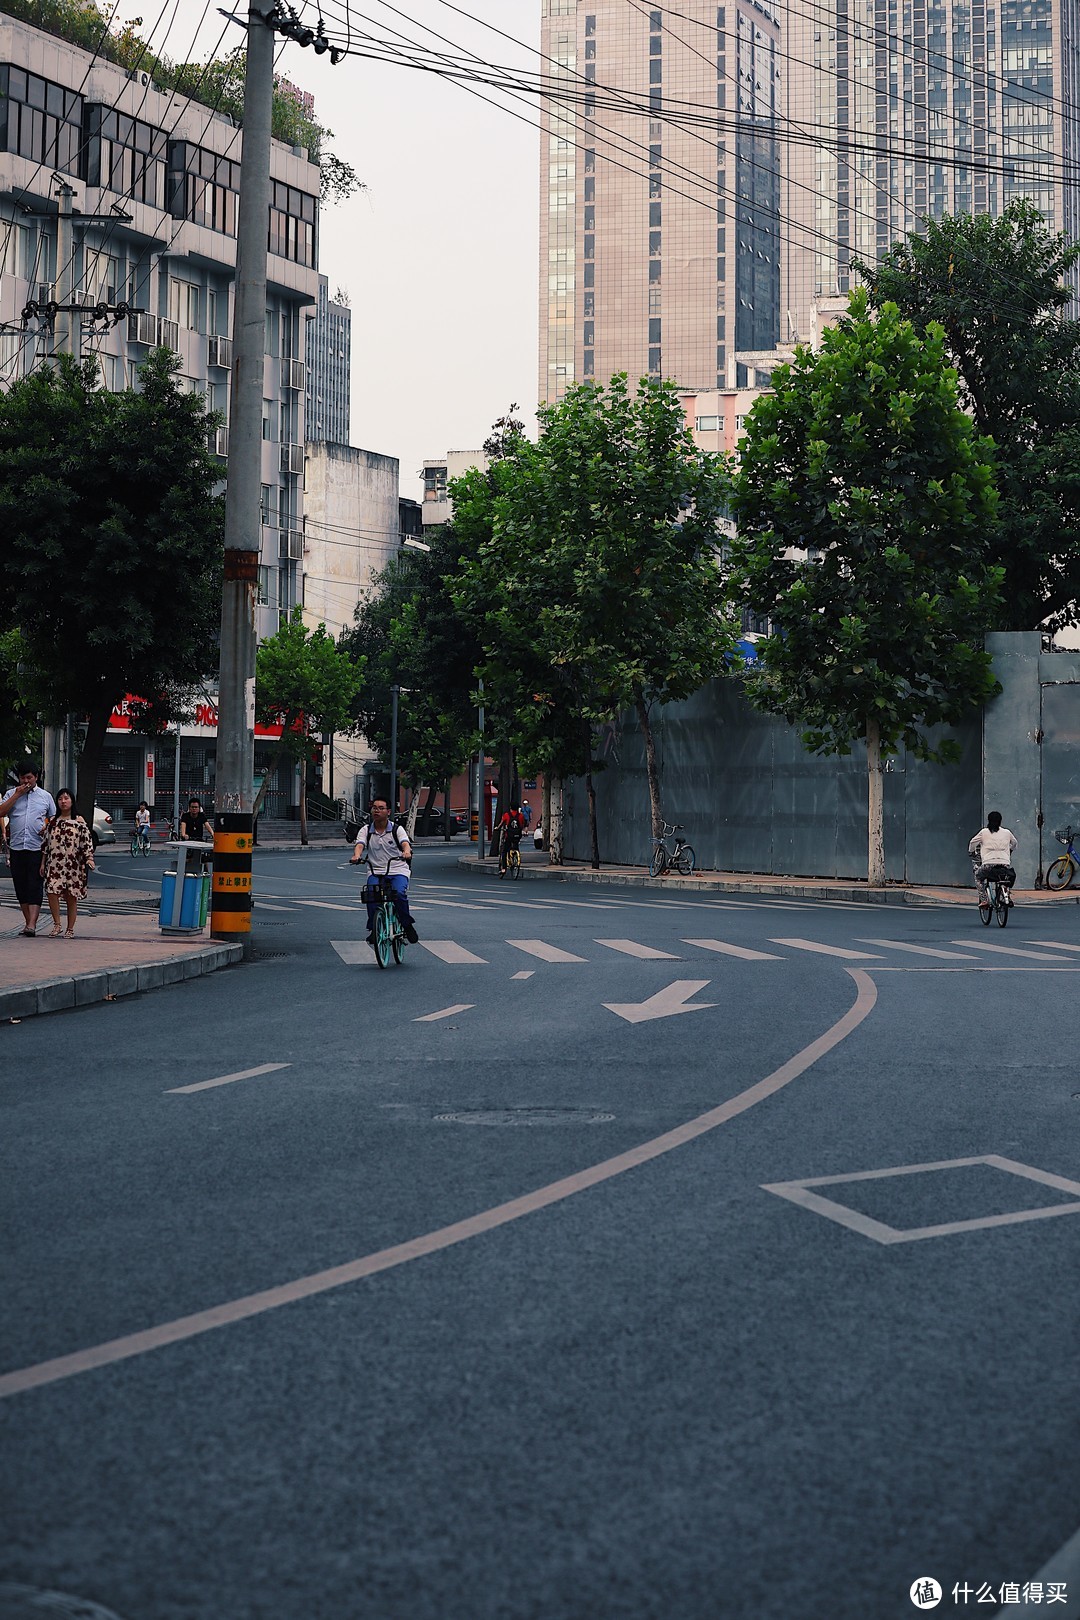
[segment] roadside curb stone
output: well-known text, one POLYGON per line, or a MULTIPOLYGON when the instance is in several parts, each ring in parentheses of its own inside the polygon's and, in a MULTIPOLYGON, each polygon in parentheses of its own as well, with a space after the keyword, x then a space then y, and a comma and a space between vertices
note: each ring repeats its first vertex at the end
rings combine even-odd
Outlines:
POLYGON ((243 957, 243 945, 222 943, 209 946, 201 952, 172 957, 153 963, 100 970, 69 976, 53 977, 34 984, 0 990, 0 1022, 22 1019, 37 1015, 80 1007, 196 978, 240 962, 243 957))

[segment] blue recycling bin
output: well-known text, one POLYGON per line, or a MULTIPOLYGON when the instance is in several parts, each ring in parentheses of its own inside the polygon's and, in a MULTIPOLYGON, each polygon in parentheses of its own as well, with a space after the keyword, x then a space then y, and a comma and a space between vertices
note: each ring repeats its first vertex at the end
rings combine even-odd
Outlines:
POLYGON ((210 873, 204 870, 204 864, 211 852, 207 845, 182 842, 168 845, 175 855, 176 869, 163 873, 159 911, 159 928, 166 933, 201 933, 205 927, 210 893, 210 873))

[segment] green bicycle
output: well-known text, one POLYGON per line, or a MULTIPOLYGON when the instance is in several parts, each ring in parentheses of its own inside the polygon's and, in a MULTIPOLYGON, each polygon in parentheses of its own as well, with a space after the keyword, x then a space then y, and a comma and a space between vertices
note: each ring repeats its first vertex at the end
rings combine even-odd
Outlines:
POLYGON ((374 950, 377 963, 381 970, 388 967, 392 958, 397 965, 403 961, 408 938, 403 929, 394 906, 393 895, 388 879, 384 876, 378 876, 377 905, 374 920, 374 950))

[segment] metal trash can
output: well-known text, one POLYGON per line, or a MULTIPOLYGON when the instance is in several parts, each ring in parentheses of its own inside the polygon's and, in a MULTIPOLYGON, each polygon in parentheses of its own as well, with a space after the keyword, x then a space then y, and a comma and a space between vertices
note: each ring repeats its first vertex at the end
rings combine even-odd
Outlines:
POLYGON ((209 871, 203 869, 212 852, 208 845, 190 842, 168 843, 167 848, 175 853, 176 867, 163 873, 159 909, 159 927, 162 932, 180 934, 201 933, 205 928, 208 912, 211 881, 209 871))

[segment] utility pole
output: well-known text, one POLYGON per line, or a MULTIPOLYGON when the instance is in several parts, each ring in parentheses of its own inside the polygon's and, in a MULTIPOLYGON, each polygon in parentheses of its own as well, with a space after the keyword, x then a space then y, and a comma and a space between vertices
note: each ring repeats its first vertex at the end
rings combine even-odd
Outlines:
POLYGON ((478 816, 478 863, 484 860, 486 803, 485 786, 485 753, 484 736, 485 714, 483 699, 483 683, 482 678, 479 683, 479 693, 480 699, 478 710, 479 749, 477 782, 479 815, 478 816))
POLYGON ((226 494, 224 579, 222 604, 211 923, 212 936, 242 943, 250 951, 255 698, 255 610, 260 538, 262 416, 274 54, 274 14, 264 15, 252 1, 248 14, 242 150, 237 230, 237 260, 229 453, 226 494))
POLYGON ((398 705, 401 687, 396 683, 391 686, 392 705, 391 714, 391 737, 390 760, 391 793, 392 797, 391 816, 396 819, 398 812, 397 753, 398 717, 398 705))

